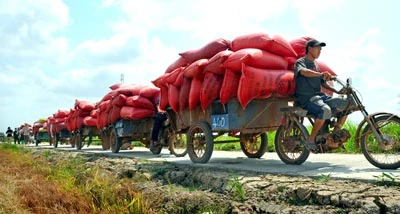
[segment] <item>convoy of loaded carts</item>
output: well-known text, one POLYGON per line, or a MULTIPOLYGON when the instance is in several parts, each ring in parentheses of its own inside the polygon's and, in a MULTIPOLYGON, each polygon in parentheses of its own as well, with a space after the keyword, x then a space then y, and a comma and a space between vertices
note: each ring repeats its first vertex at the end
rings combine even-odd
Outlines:
MULTIPOLYGON (((73 107, 68 110, 59 110, 46 120, 36 121, 34 125, 36 145, 46 140, 56 148, 60 144, 69 144, 79 150, 85 145, 89 146, 94 139, 102 142, 102 148, 117 153, 122 149, 132 149, 132 141, 138 141, 145 145, 153 154, 159 154, 164 146, 173 154, 179 158, 188 154, 193 163, 207 163, 211 158, 215 143, 239 143, 244 154, 250 158, 261 158, 267 150, 268 140, 266 132, 279 130, 279 138, 275 142, 277 152, 285 153, 278 156, 286 163, 302 164, 310 152, 304 148, 303 142, 308 135, 304 133, 302 122, 307 118, 313 123, 313 118, 308 115, 297 115, 297 125, 290 121, 285 123, 282 110, 292 109, 295 84, 293 70, 295 61, 305 55, 305 44, 312 37, 303 37, 289 41, 278 35, 271 36, 264 33, 258 33, 240 36, 231 41, 217 38, 200 48, 180 53, 176 60, 160 75, 153 80, 151 85, 118 83, 108 87, 112 89, 99 101, 95 103, 80 100, 76 100, 73 107), (159 111, 167 115, 167 120, 163 121, 156 142, 152 142, 151 137, 154 120, 159 111)), ((362 135, 357 136, 361 141, 363 152, 370 162, 380 168, 398 168, 400 164, 399 160, 381 164, 379 158, 374 156, 368 149, 368 141, 366 134, 371 134, 371 127, 379 121, 379 116, 389 116, 389 120, 400 126, 400 117, 390 114, 374 114, 369 118, 360 101, 358 107, 366 117, 359 129, 362 135), (377 121, 372 121, 376 115, 377 121)), ((388 151, 399 150, 400 145, 398 137, 381 133, 372 128, 375 137, 379 138, 378 146, 388 151)), ((320 69, 337 76, 324 62, 316 61, 320 69)), ((327 83, 333 86, 333 81, 327 83)), ((331 95, 330 91, 323 91, 331 95)))

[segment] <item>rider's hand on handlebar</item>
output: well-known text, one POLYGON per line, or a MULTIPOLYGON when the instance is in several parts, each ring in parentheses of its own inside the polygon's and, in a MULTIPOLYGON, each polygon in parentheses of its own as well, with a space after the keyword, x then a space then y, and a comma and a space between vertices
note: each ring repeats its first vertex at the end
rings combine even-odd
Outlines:
POLYGON ((339 94, 346 94, 347 92, 347 88, 344 87, 335 93, 339 94))
POLYGON ((322 78, 326 81, 332 80, 330 79, 332 78, 331 74, 327 73, 328 72, 323 72, 322 74, 322 78))

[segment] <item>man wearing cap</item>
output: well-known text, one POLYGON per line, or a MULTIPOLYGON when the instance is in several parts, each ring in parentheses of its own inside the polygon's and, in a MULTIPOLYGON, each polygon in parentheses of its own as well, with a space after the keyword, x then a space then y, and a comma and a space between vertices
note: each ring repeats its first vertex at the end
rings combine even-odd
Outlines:
MULTIPOLYGON (((295 64, 294 72, 296 84, 295 91, 295 97, 296 105, 301 107, 308 111, 308 114, 315 116, 315 119, 313 128, 305 146, 309 150, 313 152, 316 150, 315 138, 324 124, 325 120, 330 119, 332 115, 332 110, 337 111, 344 110, 347 101, 340 98, 333 98, 321 92, 321 86, 336 93, 343 93, 342 91, 338 91, 325 82, 333 77, 328 72, 320 70, 315 60, 320 56, 321 48, 326 46, 326 43, 313 39, 306 43, 306 47, 305 50, 306 56, 298 59, 295 64)), ((334 129, 340 129, 343 125, 346 119, 346 116, 342 116, 338 122, 338 126, 334 129)))

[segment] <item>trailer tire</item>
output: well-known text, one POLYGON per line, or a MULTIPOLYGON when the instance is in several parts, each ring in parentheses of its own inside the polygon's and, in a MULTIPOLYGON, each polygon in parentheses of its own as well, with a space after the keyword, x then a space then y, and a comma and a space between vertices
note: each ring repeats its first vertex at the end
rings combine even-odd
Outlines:
POLYGON ((120 149, 122 141, 123 140, 119 137, 118 136, 116 131, 113 127, 113 129, 111 129, 110 134, 110 141, 111 151, 114 153, 118 153, 120 149))
POLYGON ((103 150, 107 150, 110 149, 110 131, 108 130, 106 130, 100 134, 100 137, 102 141, 102 148, 103 150))
POLYGON ((71 147, 74 148, 76 144, 76 137, 77 133, 73 133, 75 134, 72 134, 70 142, 71 142, 71 147))
POLYGON ((188 132, 187 150, 190 158, 193 163, 207 163, 210 159, 212 155, 213 151, 213 137, 211 129, 209 124, 205 121, 201 120, 196 123, 195 125, 191 126, 188 132))
POLYGON ((261 158, 265 153, 268 147, 268 138, 266 133, 261 133, 260 135, 256 134, 253 135, 251 139, 248 139, 244 138, 244 139, 240 141, 240 145, 243 152, 248 158, 261 158), (260 139, 260 142, 254 142, 254 140, 258 141, 256 140, 260 139), (256 138, 252 138, 255 136, 257 136, 256 138))
POLYGON ((81 150, 83 146, 81 133, 77 133, 75 137, 75 143, 74 143, 76 147, 77 150, 81 150))

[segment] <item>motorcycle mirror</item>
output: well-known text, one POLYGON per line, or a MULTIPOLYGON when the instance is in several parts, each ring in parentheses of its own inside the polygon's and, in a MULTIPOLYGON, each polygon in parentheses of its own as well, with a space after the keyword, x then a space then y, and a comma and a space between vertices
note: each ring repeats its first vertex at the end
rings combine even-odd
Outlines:
POLYGON ((352 80, 353 79, 349 78, 347 80, 347 85, 352 85, 352 80))

